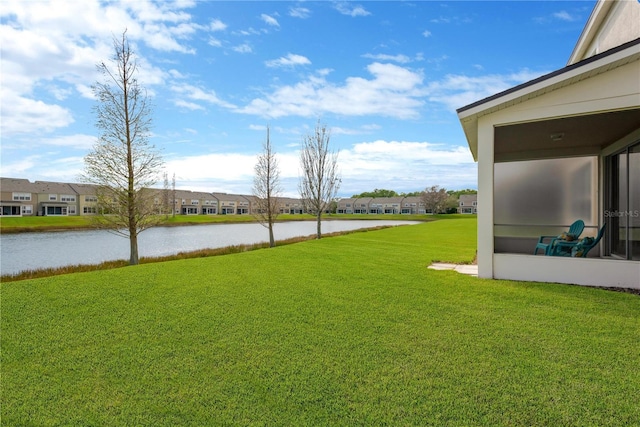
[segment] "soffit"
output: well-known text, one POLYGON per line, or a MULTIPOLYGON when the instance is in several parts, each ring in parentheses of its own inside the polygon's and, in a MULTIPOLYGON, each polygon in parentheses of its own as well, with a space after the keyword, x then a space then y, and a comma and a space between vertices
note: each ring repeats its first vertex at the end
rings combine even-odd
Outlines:
POLYGON ((517 155, 531 159, 535 158, 558 157, 560 152, 566 155, 596 153, 627 135, 640 128, 640 108, 635 109, 545 120, 504 126, 496 127, 494 138, 494 153, 496 161, 515 160, 517 155), (552 135, 562 135, 560 140, 552 140, 552 135))

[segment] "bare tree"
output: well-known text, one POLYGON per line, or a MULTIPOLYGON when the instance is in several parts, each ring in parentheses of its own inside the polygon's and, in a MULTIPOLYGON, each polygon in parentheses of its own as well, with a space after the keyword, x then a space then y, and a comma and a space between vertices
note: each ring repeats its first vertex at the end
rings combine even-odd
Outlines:
POLYGON ((259 155, 257 164, 255 166, 255 172, 253 190, 256 205, 253 214, 259 223, 269 229, 269 235, 270 247, 274 247, 275 243, 273 227, 279 213, 279 198, 282 192, 282 188, 280 184, 280 173, 277 158, 270 141, 270 130, 268 125, 266 140, 263 145, 263 152, 259 155))
POLYGON ((172 204, 171 202, 172 217, 174 217, 175 219, 176 209, 176 178, 175 173, 174 171, 172 178, 172 204))
POLYGON ((148 139, 151 123, 151 109, 145 92, 136 79, 138 68, 124 31, 121 38, 114 38, 113 42, 115 53, 110 64, 100 63, 97 67, 103 76, 103 81, 96 82, 92 87, 98 102, 94 109, 96 117, 96 126, 101 132, 97 142, 85 158, 84 180, 97 185, 99 213, 96 217, 98 225, 130 240, 130 265, 138 264, 138 233, 161 222, 163 218, 154 211, 154 199, 158 192, 148 189, 157 182, 164 162, 154 146, 149 144, 148 139))
POLYGON ((330 139, 330 132, 326 125, 322 125, 318 122, 313 133, 304 137, 300 156, 302 171, 302 175, 299 187, 299 192, 306 211, 316 216, 317 224, 317 239, 321 239, 321 225, 322 215, 336 195, 341 183, 337 164, 338 153, 331 151, 329 147, 330 139))
POLYGON ((436 214, 442 212, 446 207, 449 196, 445 189, 436 185, 434 186, 428 187, 422 192, 421 197, 427 211, 431 211, 432 214, 436 214))
POLYGON ((170 201, 170 188, 168 174, 167 172, 163 172, 163 187, 162 196, 163 194, 162 203, 162 213, 167 219, 171 208, 170 201))

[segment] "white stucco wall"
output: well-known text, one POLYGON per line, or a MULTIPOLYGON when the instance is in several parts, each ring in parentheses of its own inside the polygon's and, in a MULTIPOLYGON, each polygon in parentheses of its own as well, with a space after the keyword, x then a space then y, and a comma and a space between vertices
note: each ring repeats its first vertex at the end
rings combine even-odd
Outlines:
POLYGON ((636 0, 623 0, 615 2, 609 13, 587 49, 585 57, 589 57, 605 51, 640 37, 640 3, 636 0))
POLYGON ((569 64, 572 64, 633 40, 640 38, 640 3, 636 0, 600 0, 595 7, 593 12, 583 31, 569 60, 569 64))

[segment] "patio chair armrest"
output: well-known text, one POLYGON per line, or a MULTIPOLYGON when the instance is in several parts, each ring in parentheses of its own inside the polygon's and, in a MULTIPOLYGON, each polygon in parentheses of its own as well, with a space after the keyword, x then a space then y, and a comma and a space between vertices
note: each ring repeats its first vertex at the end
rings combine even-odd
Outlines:
POLYGON ((546 239, 557 239, 558 236, 556 235, 547 235, 543 236, 540 236, 538 242, 539 243, 543 243, 543 240, 546 239))

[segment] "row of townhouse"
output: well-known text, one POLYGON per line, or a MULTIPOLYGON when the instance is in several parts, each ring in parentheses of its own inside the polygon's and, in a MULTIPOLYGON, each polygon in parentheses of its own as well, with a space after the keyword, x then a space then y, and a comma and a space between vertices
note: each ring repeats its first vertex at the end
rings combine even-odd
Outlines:
MULTIPOLYGON (((422 214, 433 213, 425 205, 421 197, 417 196, 403 197, 373 198, 368 197, 358 198, 346 198, 338 201, 336 212, 346 214, 422 214)), ((458 202, 457 212, 464 214, 477 214, 477 194, 471 194, 469 195, 461 195, 458 202)))
MULTIPOLYGON (((95 185, 39 181, 31 182, 26 179, 0 178, 0 216, 59 216, 90 215, 97 214, 98 202, 95 185)), ((245 215, 253 213, 256 205, 254 196, 211 192, 202 192, 185 190, 148 189, 155 192, 154 201, 159 213, 172 213, 184 215, 245 215)), ((347 214, 421 214, 430 213, 425 207, 420 197, 393 197, 391 198, 345 198, 337 201, 336 212, 347 214)), ((301 214, 305 212, 301 199, 281 197, 279 212, 285 214, 301 214)), ((477 213, 477 195, 464 195, 460 197, 458 213, 477 213)))
MULTIPOLYGON (((95 185, 39 181, 31 182, 26 179, 4 178, 0 179, 0 216, 67 216, 96 214, 98 201, 95 185)), ((183 190, 148 189, 155 192, 154 203, 158 207, 158 212, 171 213, 171 205, 173 205, 173 213, 185 215, 247 215, 252 213, 255 202, 255 196, 183 190)), ((278 199, 281 205, 279 212, 286 214, 302 214, 304 210, 302 200, 283 197, 278 199)))

